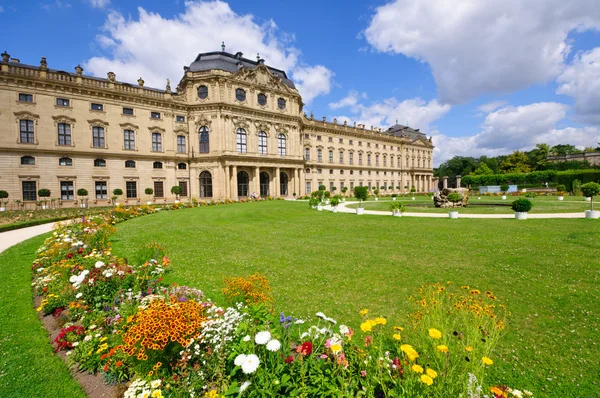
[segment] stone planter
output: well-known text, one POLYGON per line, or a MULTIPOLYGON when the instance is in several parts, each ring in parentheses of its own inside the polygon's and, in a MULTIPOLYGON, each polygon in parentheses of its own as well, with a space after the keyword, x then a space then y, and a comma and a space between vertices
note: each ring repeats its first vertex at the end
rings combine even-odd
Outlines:
POLYGON ((375 201, 378 201, 379 198, 377 197, 375 197, 375 201))
POLYGON ((45 210, 49 207, 46 205, 42 205, 42 209, 45 210))
POLYGON ((561 201, 565 200, 564 199, 564 197, 562 196, 558 196, 558 200, 561 201))
POLYGON ((459 214, 458 211, 451 211, 447 214, 449 214, 449 218, 453 219, 457 219, 459 218, 459 214))
POLYGON ((505 196, 504 194, 501 198, 502 200, 506 200, 507 198, 506 194, 505 196))
POLYGON ((318 211, 322 211, 323 209, 323 207, 320 203, 318 206, 317 204, 317 209, 318 211))
POLYGON ((588 219, 596 219, 600 218, 600 211, 596 210, 586 210, 585 213, 585 218, 588 219))
POLYGON ((120 203, 119 202, 115 202, 115 206, 120 206, 120 203))
POLYGON ((364 208, 360 207, 358 208, 356 208, 356 214, 359 215, 363 215, 364 213, 364 208))
POLYGON ((476 198, 479 200, 481 200, 481 197, 476 198))
POLYGON ((179 200, 175 200, 174 203, 178 204, 180 201, 179 200))
POLYGON ((393 216, 396 217, 402 217, 402 212, 398 210, 393 210, 392 213, 393 216))
POLYGON ((528 213, 526 212, 515 212, 515 219, 520 220, 526 220, 527 218, 528 213))
POLYGON ((395 201, 396 201, 396 197, 392 197, 392 200, 395 201))
POLYGON ((152 205, 152 201, 148 201, 147 204, 148 205, 152 205))
POLYGON ((336 207, 335 205, 332 209, 332 211, 333 213, 337 213, 338 211, 337 205, 336 207))
POLYGON ((88 206, 85 204, 81 204, 80 206, 81 208, 85 208, 88 206))
POLYGON ((0 212, 2 212, 6 211, 6 208, 4 206, 0 206, 0 212))
POLYGON ((317 207, 313 205, 314 206, 311 206, 312 209, 316 209, 317 207))
POLYGON ((414 201, 415 199, 415 197, 410 198, 414 201))
POLYGON ((585 197, 585 201, 591 201, 591 198, 589 197, 585 197))

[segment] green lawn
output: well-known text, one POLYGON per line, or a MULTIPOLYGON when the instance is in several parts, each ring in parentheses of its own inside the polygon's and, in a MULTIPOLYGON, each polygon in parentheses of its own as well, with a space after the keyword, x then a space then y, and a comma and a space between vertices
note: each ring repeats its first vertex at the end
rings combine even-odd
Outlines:
POLYGON ((493 291, 512 311, 510 326, 497 354, 491 377, 517 388, 532 390, 539 397, 595 397, 600 395, 598 371, 600 316, 600 263, 600 223, 592 220, 530 220, 524 223, 513 220, 460 219, 456 220, 362 216, 311 211, 305 202, 252 203, 168 212, 132 220, 119 225, 114 241, 114 251, 121 256, 135 258, 139 247, 154 240, 165 247, 174 267, 168 281, 198 286, 219 302, 223 277, 246 275, 257 271, 266 274, 271 282, 278 309, 299 316, 309 316, 320 310, 342 322, 357 326, 359 309, 369 308, 371 313, 388 316, 394 324, 406 325, 406 315, 410 310, 407 299, 424 282, 447 281, 493 291))
POLYGON ((36 251, 43 243, 45 236, 31 239, 0 254, 0 307, 2 314, 0 318, 0 386, 0 397, 10 398, 31 397, 85 397, 84 393, 76 382, 71 378, 69 370, 62 360, 54 354, 46 331, 42 326, 33 305, 31 282, 32 280, 31 267, 36 251))
MULTIPOLYGON (((551 196, 532 198, 533 207, 530 213, 558 213, 581 212, 590 209, 590 202, 586 202, 583 197, 567 197, 562 201, 558 201, 556 197, 551 196)), ((502 200, 501 197, 488 197, 482 196, 480 200, 472 196, 469 199, 469 206, 465 208, 458 208, 459 213, 472 214, 513 214, 510 204, 517 198, 509 195, 506 200, 502 200)), ((446 213, 451 209, 435 208, 431 199, 421 196, 417 196, 413 202, 410 197, 399 197, 398 200, 405 204, 407 212, 446 213)), ((371 210, 388 211, 391 198, 380 198, 379 201, 370 200, 362 205, 367 210, 371 210)), ((347 205, 348 208, 356 208, 359 204, 347 205)), ((347 201, 352 201, 355 199, 347 199, 347 201)))

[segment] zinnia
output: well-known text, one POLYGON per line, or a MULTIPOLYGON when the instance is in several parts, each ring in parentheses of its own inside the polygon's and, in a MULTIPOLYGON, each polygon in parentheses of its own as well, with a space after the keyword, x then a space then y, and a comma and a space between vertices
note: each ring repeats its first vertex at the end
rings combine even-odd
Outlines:
POLYGON ((437 377, 437 372, 432 369, 428 368, 425 373, 433 379, 437 377))
POLYGON ((313 346, 311 342, 305 342, 298 346, 297 348, 297 352, 305 356, 309 355, 311 354, 313 350, 313 346))
POLYGON ((274 339, 273 339, 269 341, 266 346, 267 350, 271 351, 272 352, 277 352, 281 348, 281 344, 278 340, 274 339))
POLYGON ((245 356, 244 360, 241 366, 243 373, 247 374, 251 374, 255 372, 257 369, 259 365, 260 361, 257 355, 253 354, 248 354, 250 355, 245 356))
POLYGON ((442 337, 442 333, 438 330, 434 328, 430 328, 428 331, 430 337, 434 339, 438 339, 442 337))
POLYGON ((271 335, 269 331, 262 331, 258 333, 257 333, 255 337, 255 343, 261 345, 267 344, 267 342, 271 339, 271 335))
POLYGON ((423 383, 429 386, 433 384, 433 380, 430 376, 423 374, 420 378, 422 383, 423 383))
POLYGON ((424 369, 420 365, 416 364, 414 364, 413 366, 412 364, 411 370, 417 373, 423 373, 424 369))
POLYGON ((491 365, 493 364, 493 360, 487 357, 482 357, 482 361, 484 365, 491 365))

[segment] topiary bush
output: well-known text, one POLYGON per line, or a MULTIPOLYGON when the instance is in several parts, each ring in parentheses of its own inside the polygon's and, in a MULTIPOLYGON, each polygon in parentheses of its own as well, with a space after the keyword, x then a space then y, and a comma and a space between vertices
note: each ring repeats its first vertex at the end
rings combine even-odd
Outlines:
POLYGON ((1 190, 0 191, 0 199, 5 199, 9 197, 9 195, 7 191, 1 190))
POLYGON ((532 205, 533 205, 531 201, 525 198, 520 198, 512 202, 511 207, 513 211, 518 212, 527 212, 532 209, 532 205))
POLYGON ((456 203, 462 201, 463 197, 459 193, 455 192, 451 192, 447 197, 448 201, 452 202, 454 210, 454 206, 455 208, 456 203))
POLYGON ((117 188, 113 190, 113 194, 116 196, 119 196, 123 194, 123 193, 122 189, 117 188))
POLYGON ((41 197, 49 197, 51 195, 51 191, 48 189, 42 189, 38 190, 38 195, 41 197))
POLYGON ((591 199, 591 210, 593 210, 593 197, 599 194, 600 192, 600 184, 599 184, 595 182, 591 182, 581 185, 581 190, 586 197, 590 197, 591 199))
POLYGON ((360 202, 360 207, 362 207, 362 201, 366 200, 368 196, 368 188, 364 186, 356 186, 354 189, 354 195, 360 202))
POLYGON ((558 193, 562 193, 566 192, 566 186, 562 184, 560 184, 556 186, 556 189, 558 193))
POLYGON ((152 188, 145 188, 145 194, 150 195, 152 195, 154 192, 152 188))
POLYGON ((88 191, 86 189, 82 188, 81 188, 77 190, 77 195, 83 197, 88 196, 88 191))

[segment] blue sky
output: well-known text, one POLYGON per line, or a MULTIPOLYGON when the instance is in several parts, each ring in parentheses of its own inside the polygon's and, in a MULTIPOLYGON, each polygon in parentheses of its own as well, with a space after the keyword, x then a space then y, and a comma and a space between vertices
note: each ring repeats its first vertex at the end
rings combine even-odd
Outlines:
POLYGON ((223 39, 229 52, 242 51, 249 59, 260 53, 269 65, 284 69, 296 83, 306 103, 305 111, 323 117, 384 127, 399 121, 434 136, 436 165, 454 155, 474 156, 493 155, 532 147, 538 142, 574 144, 580 146, 596 146, 600 138, 600 9, 594 0, 547 0, 538 4, 521 0, 444 1, 304 1, 300 3, 256 1, 215 1, 19 0, 0 1, 0 22, 4 28, 3 49, 25 63, 36 64, 45 55, 50 67, 70 71, 80 63, 87 73, 104 77, 109 70, 115 72, 119 80, 135 82, 141 75, 149 86, 163 87, 167 78, 177 83, 184 65, 189 65, 199 52, 218 50, 223 39))

